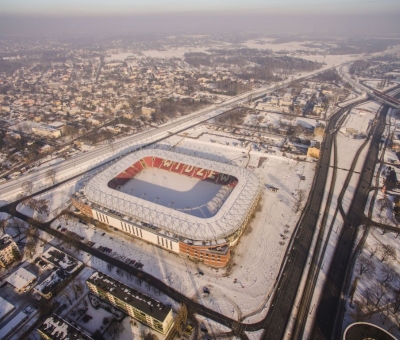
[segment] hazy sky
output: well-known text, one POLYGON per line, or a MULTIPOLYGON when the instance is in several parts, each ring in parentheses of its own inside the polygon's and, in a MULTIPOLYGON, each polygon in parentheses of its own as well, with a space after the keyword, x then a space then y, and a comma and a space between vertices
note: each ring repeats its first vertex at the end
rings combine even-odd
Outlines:
POLYGON ((349 35, 386 34, 400 35, 400 0, 24 0, 0 0, 0 36, 23 35, 49 36, 54 35, 107 35, 162 33, 208 33, 258 31, 269 33, 275 32, 331 34, 349 35))
POLYGON ((195 0, 83 0, 0 0, 0 13, 5 14, 27 14, 90 15, 130 14, 149 13, 193 11, 223 11, 227 10, 234 11, 244 10, 249 11, 263 11, 290 12, 299 11, 303 13, 310 12, 334 12, 339 13, 358 12, 376 12, 400 10, 400 0, 195 0))

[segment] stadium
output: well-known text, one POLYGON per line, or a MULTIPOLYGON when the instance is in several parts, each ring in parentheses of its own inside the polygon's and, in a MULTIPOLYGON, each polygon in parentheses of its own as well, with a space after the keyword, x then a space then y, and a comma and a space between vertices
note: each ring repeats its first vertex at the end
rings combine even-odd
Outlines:
POLYGON ((193 258, 213 267, 224 267, 230 259, 230 247, 236 244, 258 202, 261 191, 261 185, 256 175, 250 171, 237 166, 181 153, 158 149, 144 149, 126 156, 92 178, 85 187, 71 198, 75 207, 92 218, 182 256, 193 258))

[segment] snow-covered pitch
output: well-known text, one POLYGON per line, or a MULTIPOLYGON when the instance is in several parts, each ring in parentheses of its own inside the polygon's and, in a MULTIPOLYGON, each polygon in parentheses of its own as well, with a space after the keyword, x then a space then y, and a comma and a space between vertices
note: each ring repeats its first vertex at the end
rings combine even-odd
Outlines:
POLYGON ((244 226, 260 195, 261 187, 260 182, 253 172, 237 166, 185 154, 159 149, 145 149, 129 155, 112 165, 89 181, 84 190, 84 194, 88 200, 98 205, 114 211, 127 218, 132 218, 161 229, 188 240, 199 241, 230 239, 232 243, 236 238, 231 236, 244 226))

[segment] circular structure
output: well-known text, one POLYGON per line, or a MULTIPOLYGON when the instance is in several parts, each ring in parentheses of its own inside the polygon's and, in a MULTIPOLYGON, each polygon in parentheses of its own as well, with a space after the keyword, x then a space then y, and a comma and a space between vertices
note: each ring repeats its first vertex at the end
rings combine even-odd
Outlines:
POLYGON ((364 322, 357 322, 350 325, 346 328, 343 336, 343 340, 396 340, 396 338, 385 330, 373 324, 364 322))
MULTIPOLYGON (((233 165, 180 153, 158 149, 146 149, 131 154, 118 161, 91 179, 82 192, 76 194, 73 200, 74 205, 82 211, 103 222, 162 246, 169 241, 168 249, 174 251, 173 241, 179 243, 177 247, 190 257, 193 247, 220 249, 236 243, 257 203, 261 192, 261 185, 255 174, 245 169, 233 165), (159 237, 142 237, 144 228, 159 237), (161 235, 169 238, 159 240, 161 235), (183 245, 189 246, 189 251, 183 245), (110 217, 119 221, 110 220, 110 217)), ((207 259, 203 255, 203 262, 207 259)))

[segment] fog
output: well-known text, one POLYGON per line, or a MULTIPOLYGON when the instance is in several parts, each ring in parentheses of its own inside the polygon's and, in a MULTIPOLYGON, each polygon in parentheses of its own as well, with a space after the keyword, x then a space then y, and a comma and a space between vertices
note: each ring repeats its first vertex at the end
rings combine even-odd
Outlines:
POLYGON ((162 14, 155 14, 99 16, 76 16, 0 15, 0 35, 4 36, 33 35, 43 37, 81 35, 85 36, 100 35, 134 35, 164 33, 171 34, 235 33, 247 31, 253 31, 269 33, 305 33, 317 36, 329 36, 336 35, 348 37, 353 36, 363 36, 397 34, 400 29, 400 12, 396 11, 391 13, 363 14, 320 14, 314 13, 297 15, 293 14, 283 14, 265 13, 261 14, 228 12, 215 12, 162 14))

